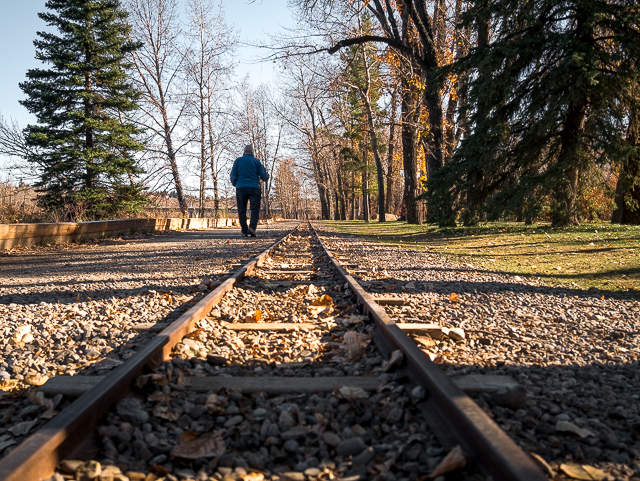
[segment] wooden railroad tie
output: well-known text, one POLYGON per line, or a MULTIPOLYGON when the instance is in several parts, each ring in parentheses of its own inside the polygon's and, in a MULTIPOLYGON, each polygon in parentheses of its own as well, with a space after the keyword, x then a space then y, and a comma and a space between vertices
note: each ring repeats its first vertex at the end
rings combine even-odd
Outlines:
MULTIPOLYGON (((345 386, 371 392, 376 390, 384 381, 375 376, 297 377, 245 377, 205 376, 203 377, 187 377, 189 384, 180 387, 186 390, 203 393, 225 389, 229 390, 236 389, 248 394, 263 392, 269 395, 277 395, 295 393, 323 393, 332 392, 345 386)), ((513 407, 523 407, 526 403, 526 389, 510 376, 471 374, 450 377, 454 384, 466 393, 471 395, 486 393, 498 404, 513 407)), ((50 379, 42 386, 37 389, 49 397, 59 394, 71 397, 78 397, 94 387, 103 380, 106 376, 57 376, 50 379)))
MULTIPOLYGON (((326 329, 326 325, 319 323, 268 323, 226 323, 224 328, 236 331, 272 331, 277 332, 301 330, 301 329, 314 330, 326 329)), ((443 334, 440 326, 433 324, 403 323, 397 323, 398 327, 406 333, 428 335, 435 339, 441 339, 443 334)), ((160 332, 170 325, 167 323, 138 323, 131 325, 131 329, 140 332, 144 332, 148 331, 155 332, 160 332)))

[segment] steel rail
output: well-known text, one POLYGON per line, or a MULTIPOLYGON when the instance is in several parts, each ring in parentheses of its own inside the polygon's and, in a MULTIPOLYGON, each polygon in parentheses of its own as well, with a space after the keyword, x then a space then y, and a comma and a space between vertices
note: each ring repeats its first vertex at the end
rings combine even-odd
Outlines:
POLYGON ((102 415, 107 412, 110 406, 126 396, 129 392, 132 382, 144 371, 145 367, 157 365, 168 358, 173 347, 202 319, 210 312, 212 307, 220 302, 225 293, 232 289, 236 283, 262 265, 273 249, 298 230, 300 223, 294 229, 236 271, 229 278, 141 348, 137 353, 105 377, 103 381, 77 399, 62 412, 24 441, 0 462, 0 481, 22 481, 41 480, 52 476, 58 463, 73 452, 83 439, 93 432, 102 415))
POLYGON ((400 329, 384 310, 345 269, 330 251, 312 225, 313 231, 334 266, 354 294, 358 302, 374 321, 388 349, 403 351, 408 372, 415 382, 424 387, 428 394, 424 407, 429 418, 436 421, 432 427, 443 444, 459 443, 471 459, 485 474, 490 475, 497 481, 544 481, 548 479, 534 462, 474 401, 452 382, 430 358, 424 354, 412 339, 400 329))

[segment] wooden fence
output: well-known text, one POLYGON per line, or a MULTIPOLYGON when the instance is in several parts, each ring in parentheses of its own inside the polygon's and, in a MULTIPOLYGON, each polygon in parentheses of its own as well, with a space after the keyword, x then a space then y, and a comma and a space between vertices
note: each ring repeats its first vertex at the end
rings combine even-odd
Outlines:
POLYGON ((129 235, 137 233, 147 233, 157 231, 189 229, 204 229, 237 225, 237 219, 187 218, 165 218, 163 219, 138 219, 99 221, 72 223, 9 224, 0 224, 0 249, 9 249, 15 246, 28 246, 42 244, 57 244, 78 241, 84 239, 109 237, 119 235, 129 235))

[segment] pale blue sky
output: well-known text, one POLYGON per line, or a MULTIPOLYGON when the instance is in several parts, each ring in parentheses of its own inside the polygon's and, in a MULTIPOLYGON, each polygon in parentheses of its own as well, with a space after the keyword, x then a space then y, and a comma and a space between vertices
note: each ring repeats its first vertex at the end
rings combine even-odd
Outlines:
MULTIPOLYGON (((35 50, 32 43, 36 36, 36 32, 44 29, 45 23, 37 17, 37 13, 45 10, 45 0, 0 0, 0 114, 8 120, 11 116, 24 126, 36 120, 17 102, 24 97, 17 84, 24 80, 27 69, 39 66, 39 62, 34 59, 35 50)), ((239 34, 241 41, 258 41, 267 38, 267 34, 279 32, 281 26, 292 26, 293 20, 284 0, 222 0, 228 23, 234 25, 239 34)), ((239 59, 241 63, 237 71, 239 79, 248 72, 253 84, 267 83, 273 81, 273 68, 271 63, 251 64, 252 60, 261 55, 255 48, 243 47, 238 50, 239 59)))

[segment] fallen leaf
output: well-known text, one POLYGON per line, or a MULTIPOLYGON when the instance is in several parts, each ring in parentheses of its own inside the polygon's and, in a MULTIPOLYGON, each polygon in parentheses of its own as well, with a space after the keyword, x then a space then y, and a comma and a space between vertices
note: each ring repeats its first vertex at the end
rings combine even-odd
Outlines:
POLYGON ((349 354, 349 359, 355 362, 360 360, 364 354, 367 346, 366 339, 364 335, 355 331, 348 331, 344 336, 345 343, 347 346, 349 354))
POLYGON ((48 410, 53 410, 54 406, 52 399, 47 399, 43 392, 38 392, 30 391, 27 395, 28 399, 32 404, 37 405, 44 407, 48 410))
POLYGON ((452 302, 457 302, 458 300, 458 295, 455 293, 451 293, 449 299, 452 302))
POLYGON ((539 455, 531 451, 530 455, 534 460, 543 470, 548 477, 552 478, 555 476, 555 472, 553 469, 546 460, 539 455))
POLYGON ((587 481, 602 481, 606 476, 605 472, 587 465, 567 464, 560 464, 560 470, 572 479, 587 481))
POLYGON ((404 359, 404 354, 399 350, 394 350, 388 360, 383 362, 382 367, 383 371, 387 372, 396 367, 400 366, 400 365, 404 359))
POLYGON ((4 380, 0 380, 0 389, 5 390, 7 390, 12 389, 16 387, 18 383, 18 380, 14 379, 2 379, 4 380))
POLYGON ((254 323, 259 322, 262 316, 262 312, 259 310, 255 310, 254 312, 246 315, 244 321, 246 323, 254 323))
POLYGON ((425 347, 430 348, 436 345, 435 341, 428 335, 422 335, 420 336, 415 336, 414 339, 415 342, 425 347))
POLYGON ((342 396, 347 399, 364 399, 369 397, 367 393, 363 389, 358 387, 343 386, 338 390, 342 396))
POLYGON ((218 431, 211 434, 206 434, 200 437, 179 445, 173 447, 170 455, 181 458, 194 460, 200 458, 204 458, 219 457, 227 450, 222 435, 222 431, 218 431))
POLYGON ((324 294, 312 302, 312 306, 332 306, 333 302, 332 298, 328 295, 324 294))
POLYGON ((454 471, 462 469, 467 466, 467 460, 465 454, 459 445, 453 448, 447 455, 429 475, 429 478, 435 478, 441 475, 454 471))
POLYGON ((172 412, 167 406, 161 406, 159 405, 154 408, 152 412, 153 416, 166 420, 170 422, 176 421, 182 413, 182 409, 179 408, 172 412))
POLYGON ((36 375, 31 375, 25 376, 24 383, 33 386, 42 386, 48 381, 49 377, 45 375, 35 374, 36 375))

